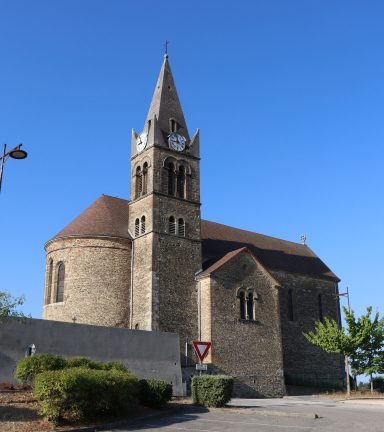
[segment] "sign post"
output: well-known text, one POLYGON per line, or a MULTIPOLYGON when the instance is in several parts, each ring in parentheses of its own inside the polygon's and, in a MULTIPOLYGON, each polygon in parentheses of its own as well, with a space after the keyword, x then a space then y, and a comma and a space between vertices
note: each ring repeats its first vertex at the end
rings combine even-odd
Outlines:
POLYGON ((200 376, 202 370, 207 370, 207 365, 202 363, 205 358, 208 354, 209 350, 211 346, 211 342, 193 341, 193 343, 196 353, 198 356, 200 360, 200 364, 196 364, 196 370, 200 370, 200 376))

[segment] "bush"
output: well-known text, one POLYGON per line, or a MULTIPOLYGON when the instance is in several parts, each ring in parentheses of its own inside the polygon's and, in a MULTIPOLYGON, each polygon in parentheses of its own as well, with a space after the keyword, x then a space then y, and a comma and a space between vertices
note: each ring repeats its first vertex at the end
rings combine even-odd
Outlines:
POLYGON ((172 399, 172 385, 167 382, 162 380, 152 379, 141 379, 139 383, 140 383, 140 403, 145 406, 149 407, 158 408, 162 408, 166 403, 168 401, 172 399))
POLYGON ((209 407, 223 407, 230 401, 232 394, 234 383, 232 376, 218 375, 214 376, 210 375, 204 375, 202 376, 194 376, 192 379, 192 398, 194 405, 209 407))
POLYGON ((382 393, 384 392, 384 377, 380 376, 375 376, 377 377, 373 377, 372 382, 373 380, 373 389, 378 391, 382 393))
POLYGON ((95 370, 102 370, 106 371, 107 369, 107 365, 105 363, 98 361, 90 361, 88 364, 88 368, 95 370))
POLYGON ((0 385, 0 390, 14 390, 14 384, 10 382, 1 382, 0 385))
POLYGON ((108 370, 112 370, 112 369, 123 372, 129 372, 127 368, 123 363, 119 362, 110 362, 106 365, 106 369, 108 370))
POLYGON ((91 358, 81 357, 71 357, 66 359, 65 360, 65 366, 66 368, 83 367, 89 367, 90 359, 91 358))
POLYGON ((41 409, 39 413, 55 424, 64 414, 71 414, 78 418, 92 419, 103 413, 118 415, 138 405, 139 381, 133 374, 120 372, 116 370, 102 371, 83 368, 68 368, 61 371, 50 371, 39 374, 35 380, 34 396, 40 403, 41 409))
POLYGON ((34 380, 36 375, 46 371, 53 371, 63 369, 65 365, 64 359, 59 355, 55 356, 50 354, 36 354, 38 355, 29 356, 21 359, 17 364, 15 378, 18 379, 21 384, 33 385, 34 380))

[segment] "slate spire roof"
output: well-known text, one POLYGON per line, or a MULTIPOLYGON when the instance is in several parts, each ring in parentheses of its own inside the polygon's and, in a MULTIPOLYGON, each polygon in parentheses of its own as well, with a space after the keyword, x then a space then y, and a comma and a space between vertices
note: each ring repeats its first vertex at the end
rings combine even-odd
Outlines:
POLYGON ((190 139, 187 127, 182 109, 173 77, 170 65, 168 61, 168 56, 166 53, 164 60, 156 86, 152 100, 147 117, 146 123, 150 120, 152 120, 154 115, 156 115, 157 121, 164 135, 164 138, 169 135, 169 119, 174 118, 178 124, 178 130, 186 139, 189 144, 190 139))

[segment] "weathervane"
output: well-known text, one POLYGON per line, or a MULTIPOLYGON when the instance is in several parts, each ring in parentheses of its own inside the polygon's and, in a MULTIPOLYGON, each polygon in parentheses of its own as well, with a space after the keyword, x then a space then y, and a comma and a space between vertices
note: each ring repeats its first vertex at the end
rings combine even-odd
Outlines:
POLYGON ((164 45, 165 47, 165 54, 167 54, 167 46, 169 42, 166 40, 164 45))
POLYGON ((307 236, 303 235, 301 237, 302 244, 305 245, 306 237, 307 236))

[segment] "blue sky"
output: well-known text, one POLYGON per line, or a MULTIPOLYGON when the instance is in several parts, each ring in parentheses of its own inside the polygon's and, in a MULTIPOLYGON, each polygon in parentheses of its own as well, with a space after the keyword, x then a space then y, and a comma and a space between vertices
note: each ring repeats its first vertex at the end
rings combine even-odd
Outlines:
POLYGON ((201 128, 201 186, 202 218, 296 242, 305 233, 308 245, 341 278, 340 291, 349 286, 352 308, 360 316, 368 305, 383 312, 383 198, 384 3, 380 1, 216 1, 36 1, 2 0, 0 4, 1 41, 0 48, 0 144, 7 143, 9 149, 21 142, 29 155, 24 161, 8 160, 5 166, 0 203, 0 252, 1 273, 0 286, 15 295, 26 294, 25 311, 40 319, 42 310, 45 259, 44 244, 103 193, 129 199, 130 129, 142 130, 163 59, 165 38, 169 40, 169 58, 190 133, 201 128))

